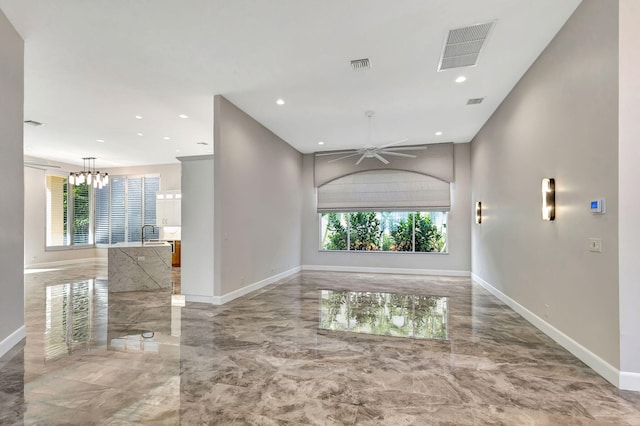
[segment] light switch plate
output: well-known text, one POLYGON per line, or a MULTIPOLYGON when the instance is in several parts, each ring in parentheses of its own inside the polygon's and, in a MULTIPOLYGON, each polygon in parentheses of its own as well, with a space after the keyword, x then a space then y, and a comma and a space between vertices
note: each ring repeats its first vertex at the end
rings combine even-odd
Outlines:
POLYGON ((589 251, 594 252, 601 252, 602 250, 602 244, 601 239, 597 238, 589 238, 589 251))

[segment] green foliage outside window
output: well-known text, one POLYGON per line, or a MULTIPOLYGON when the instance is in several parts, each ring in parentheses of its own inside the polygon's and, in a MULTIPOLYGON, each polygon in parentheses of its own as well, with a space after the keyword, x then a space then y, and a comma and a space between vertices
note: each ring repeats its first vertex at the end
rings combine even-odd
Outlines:
MULTIPOLYGON (((323 229, 322 248, 328 250, 385 251, 420 252, 446 252, 446 216, 437 216, 440 226, 432 222, 431 214, 427 212, 423 213, 359 212, 345 213, 331 213, 322 215, 323 229), (414 245, 414 231, 415 233, 415 248, 414 245), (395 219, 391 216, 395 215, 395 219)), ((432 214, 445 215, 437 212, 432 214)))

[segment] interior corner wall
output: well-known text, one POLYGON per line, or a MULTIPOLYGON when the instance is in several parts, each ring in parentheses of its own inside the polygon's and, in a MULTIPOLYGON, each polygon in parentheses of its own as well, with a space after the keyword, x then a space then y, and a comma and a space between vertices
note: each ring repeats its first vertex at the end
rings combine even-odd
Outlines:
POLYGON ((473 140, 471 146, 472 202, 482 201, 483 223, 472 227, 472 273, 614 368, 619 368, 618 233, 618 3, 584 0, 560 31, 473 140), (543 221, 541 217, 541 180, 545 177, 555 178, 557 211, 555 221, 543 221), (590 212, 590 199, 606 198, 606 215, 595 215, 590 212), (602 253, 589 252, 589 238, 601 238, 602 253))
POLYGON ((220 246, 214 267, 221 296, 300 267, 301 253, 301 183, 302 157, 300 153, 222 96, 216 96, 214 100, 214 152, 215 216, 214 235, 220 246))
POLYGON ((638 308, 640 300, 640 250, 637 245, 640 240, 640 200, 638 188, 640 181, 640 123, 638 119, 640 112, 640 40, 638 36, 637 25, 640 20, 640 3, 636 0, 621 0, 619 14, 620 23, 619 42, 620 67, 619 82, 619 202, 620 219, 619 228, 619 272, 619 276, 621 371, 621 388, 640 390, 640 308, 638 308), (627 384, 625 379, 630 372, 636 380, 627 384))
POLYGON ((448 254, 432 253, 354 252, 336 252, 320 250, 320 241, 319 216, 317 212, 317 191, 314 185, 314 154, 305 154, 303 160, 303 266, 309 267, 331 268, 368 271, 393 270, 402 270, 449 273, 463 275, 469 274, 471 264, 470 241, 471 208, 470 199, 470 144, 454 144, 454 180, 452 187, 451 209, 448 215, 448 254))
POLYGON ((0 241, 0 290, 3 294, 0 298, 0 357, 24 336, 24 282, 23 261, 24 231, 23 140, 24 80, 24 42, 0 10, 0 95, 0 139, 2 143, 2 155, 0 155, 0 177, 4 183, 0 188, 0 197, 3 207, 0 211, 0 226, 2 230, 2 237, 0 241))

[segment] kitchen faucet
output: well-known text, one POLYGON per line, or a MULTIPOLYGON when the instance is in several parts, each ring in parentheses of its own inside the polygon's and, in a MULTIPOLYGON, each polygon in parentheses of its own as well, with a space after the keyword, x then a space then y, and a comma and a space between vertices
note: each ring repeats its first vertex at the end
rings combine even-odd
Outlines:
POLYGON ((155 232, 156 230, 156 225, 146 224, 142 226, 142 244, 144 244, 145 238, 145 228, 148 227, 152 227, 152 232, 155 232))

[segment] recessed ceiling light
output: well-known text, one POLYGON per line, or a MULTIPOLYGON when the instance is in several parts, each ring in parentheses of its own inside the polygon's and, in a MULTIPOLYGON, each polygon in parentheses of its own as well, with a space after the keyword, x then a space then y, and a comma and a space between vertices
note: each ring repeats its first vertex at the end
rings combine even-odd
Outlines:
POLYGON ((138 136, 142 136, 145 134, 141 133, 137 133, 138 136))
POLYGON ((104 140, 100 139, 96 139, 96 142, 100 142, 101 143, 106 142, 104 140))
POLYGON ((465 81, 466 81, 466 77, 464 76, 460 76, 456 78, 455 82, 457 83, 461 83, 465 81))
POLYGON ((136 115, 135 118, 138 119, 142 119, 143 117, 139 115, 136 115))
POLYGON ((285 103, 285 101, 284 100, 280 98, 281 99, 277 99, 276 104, 279 105, 284 105, 285 103))
POLYGON ((324 145, 324 142, 323 141, 319 141, 318 144, 320 145, 324 145))
POLYGON ((184 119, 189 118, 188 116, 184 114, 180 114, 179 117, 179 118, 183 118, 184 119))
POLYGON ((164 140, 170 140, 171 138, 167 136, 163 137, 164 140))
POLYGON ((181 150, 180 149, 176 149, 175 152, 181 152, 181 150))
POLYGON ((439 136, 443 134, 441 131, 439 131, 434 134, 437 136, 439 136))

